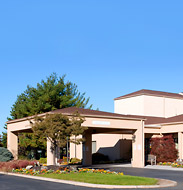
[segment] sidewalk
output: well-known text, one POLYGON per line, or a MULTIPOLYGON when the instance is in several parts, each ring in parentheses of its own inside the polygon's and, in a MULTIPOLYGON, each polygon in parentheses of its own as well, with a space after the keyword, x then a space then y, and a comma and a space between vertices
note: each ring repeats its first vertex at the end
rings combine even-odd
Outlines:
MULTIPOLYGON (((170 166, 154 165, 150 166, 152 165, 147 165, 143 168, 145 169, 149 169, 164 170, 179 171, 183 171, 183 168, 175 168, 170 166)), ((123 168, 126 167, 130 167, 131 169, 132 165, 130 163, 120 164, 114 163, 116 164, 104 164, 92 165, 92 167, 100 168, 104 168, 117 167, 123 168)))
POLYGON ((153 165, 154 166, 148 165, 143 168, 148 169, 152 169, 165 170, 178 171, 183 171, 183 168, 176 168, 169 166, 153 165))

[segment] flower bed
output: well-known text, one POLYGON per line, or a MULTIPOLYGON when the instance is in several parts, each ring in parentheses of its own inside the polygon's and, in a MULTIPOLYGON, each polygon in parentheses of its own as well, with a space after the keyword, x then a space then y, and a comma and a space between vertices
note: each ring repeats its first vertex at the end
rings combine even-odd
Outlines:
POLYGON ((157 164, 167 166, 171 166, 172 164, 172 162, 160 162, 157 164))
POLYGON ((157 164, 160 164, 158 165, 169 166, 179 168, 183 168, 183 163, 179 162, 172 162, 174 163, 170 162, 161 162, 157 164))
POLYGON ((123 173, 121 172, 113 172, 108 170, 100 169, 92 169, 84 168, 80 168, 77 170, 71 170, 67 168, 65 168, 61 170, 56 170, 56 171, 49 169, 51 170, 42 169, 44 170, 36 170, 32 169, 28 170, 24 168, 19 168, 21 169, 13 169, 12 172, 14 173, 25 174, 32 175, 49 174, 53 173, 54 174, 58 174, 75 173, 93 173, 108 174, 123 175, 123 173))
POLYGON ((157 184, 158 180, 157 179, 142 177, 124 175, 122 172, 114 172, 107 170, 101 169, 97 169, 79 168, 76 170, 72 170, 68 168, 64 168, 63 170, 47 170, 45 169, 41 170, 29 169, 31 170, 21 169, 13 169, 13 173, 36 176, 41 177, 57 179, 75 181, 89 183, 95 184, 116 185, 153 185, 157 184))
POLYGON ((37 161, 20 160, 13 160, 15 161, 4 162, 0 162, 0 171, 9 172, 13 170, 11 169, 17 169, 24 168, 29 165, 34 165, 32 166, 36 165, 37 161))

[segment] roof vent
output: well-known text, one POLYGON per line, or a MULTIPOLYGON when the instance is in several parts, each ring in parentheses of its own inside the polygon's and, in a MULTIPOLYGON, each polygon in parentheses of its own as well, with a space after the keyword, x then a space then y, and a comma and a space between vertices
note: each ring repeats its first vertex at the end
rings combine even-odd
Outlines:
POLYGON ((181 95, 183 95, 183 92, 178 93, 181 95))

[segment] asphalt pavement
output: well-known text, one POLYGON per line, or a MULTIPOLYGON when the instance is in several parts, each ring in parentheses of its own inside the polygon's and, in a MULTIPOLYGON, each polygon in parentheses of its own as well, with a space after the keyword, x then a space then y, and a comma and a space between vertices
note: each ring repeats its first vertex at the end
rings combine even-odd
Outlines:
MULTIPOLYGON (((95 190, 93 189, 99 190, 96 188, 90 188, 77 186, 58 183, 44 181, 38 180, 30 179, 14 176, 10 176, 2 174, 0 174, 0 190, 60 190, 58 189, 65 190, 95 190)), ((115 167, 115 165, 108 166, 100 165, 96 166, 99 168, 111 169, 109 170, 113 171, 124 172, 124 174, 129 175, 137 176, 150 177, 167 179, 175 181, 179 182, 178 183, 177 187, 163 188, 160 189, 177 190, 183 190, 183 171, 160 170, 152 169, 145 169, 126 167, 115 167)), ((157 190, 159 189, 155 188, 151 190, 157 190)))

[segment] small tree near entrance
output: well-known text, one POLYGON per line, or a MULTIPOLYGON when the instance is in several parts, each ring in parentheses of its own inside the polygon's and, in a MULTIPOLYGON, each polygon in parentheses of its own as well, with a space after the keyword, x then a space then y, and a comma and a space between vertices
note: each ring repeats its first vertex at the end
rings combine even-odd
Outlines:
POLYGON ((83 116, 82 118, 79 113, 76 113, 72 115, 74 116, 69 117, 62 114, 47 114, 44 118, 42 117, 37 117, 35 118, 35 122, 31 122, 34 134, 44 141, 47 139, 51 142, 51 149, 56 155, 56 151, 57 147, 61 147, 62 148, 66 146, 67 141, 77 144, 79 144, 84 140, 81 138, 74 138, 72 139, 69 137, 74 136, 76 137, 82 134, 87 129, 81 126, 81 125, 84 121, 84 120, 83 116))
POLYGON ((173 138, 172 135, 165 135, 165 136, 158 138, 152 138, 150 142, 151 144, 151 150, 150 154, 155 155, 157 159, 157 162, 172 162, 176 160, 178 155, 178 152, 175 146, 175 143, 173 138))

